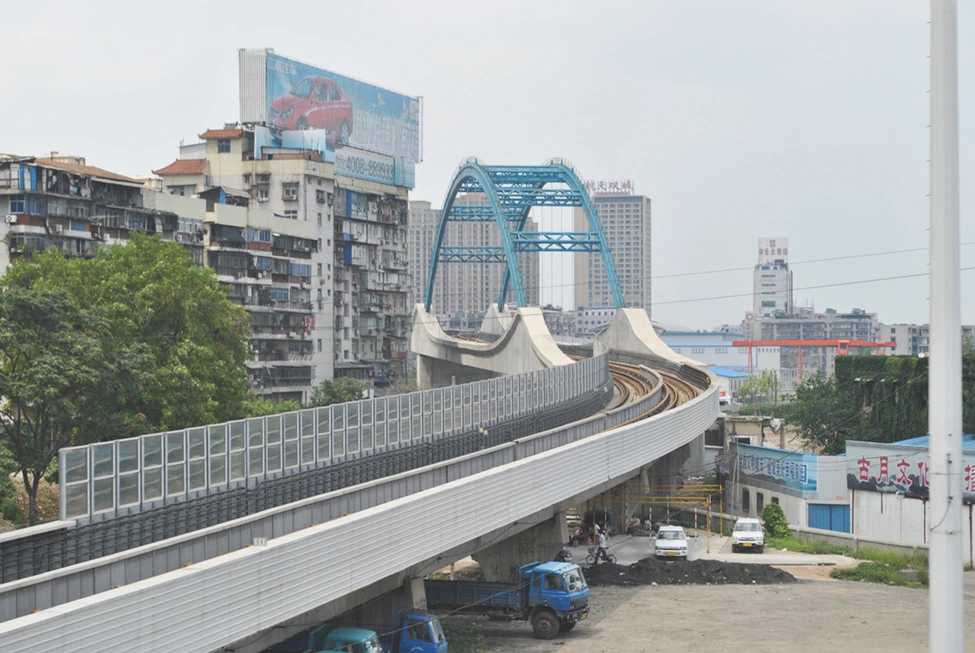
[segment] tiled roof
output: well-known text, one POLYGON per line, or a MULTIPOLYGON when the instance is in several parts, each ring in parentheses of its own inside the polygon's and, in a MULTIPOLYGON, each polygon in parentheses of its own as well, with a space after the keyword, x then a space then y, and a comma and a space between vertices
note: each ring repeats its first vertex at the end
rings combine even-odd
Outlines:
POLYGON ((172 163, 160 169, 154 170, 153 173, 157 175, 184 175, 201 174, 205 173, 206 159, 177 159, 172 163))
POLYGON ((97 177, 104 179, 137 184, 141 184, 142 182, 133 178, 121 175, 93 166, 75 164, 43 158, 38 158, 34 161, 39 165, 46 167, 60 169, 76 174, 97 177))
POLYGON ((236 128, 234 129, 209 129, 198 137, 204 140, 213 139, 222 139, 237 138, 243 135, 243 129, 236 128))

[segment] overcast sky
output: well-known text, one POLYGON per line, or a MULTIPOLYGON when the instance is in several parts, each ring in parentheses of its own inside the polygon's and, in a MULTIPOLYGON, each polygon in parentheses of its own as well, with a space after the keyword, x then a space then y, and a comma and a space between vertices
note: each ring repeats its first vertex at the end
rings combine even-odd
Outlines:
MULTIPOLYGON (((262 47, 425 99, 424 158, 412 197, 440 205, 454 169, 463 157, 476 154, 488 163, 531 164, 556 156, 569 158, 586 178, 630 178, 653 202, 653 275, 753 266, 759 236, 789 237, 793 262, 927 246, 929 35, 927 0, 775 0, 493 1, 473 4, 453 1, 272 3, 247 0, 142 4, 94 1, 83 3, 52 2, 6 3, 0 29, 8 59, 1 68, 0 151, 31 155, 56 150, 86 156, 90 164, 127 174, 145 174, 174 160, 180 140, 193 143, 204 129, 238 120, 237 47, 262 47)), ((802 290, 813 286, 926 272, 926 251, 794 266, 797 302, 845 310, 856 307, 878 312, 884 322, 927 322, 928 281, 924 278, 802 290)), ((751 292, 750 271, 655 280, 653 318, 701 328, 742 320, 751 298, 700 299, 751 292)), ((975 239, 970 216, 975 137, 975 0, 960 0, 963 243, 975 239)), ((975 324, 974 272, 963 272, 963 321, 975 324)), ((556 299, 564 279, 547 279, 546 296, 556 299)), ((975 265, 975 245, 962 247, 962 266, 975 265)))

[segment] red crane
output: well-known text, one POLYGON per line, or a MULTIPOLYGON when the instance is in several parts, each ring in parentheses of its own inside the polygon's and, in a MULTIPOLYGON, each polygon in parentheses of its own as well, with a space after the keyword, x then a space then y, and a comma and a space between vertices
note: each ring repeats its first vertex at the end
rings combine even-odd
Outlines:
POLYGON ((887 347, 895 347, 897 342, 873 342, 858 340, 742 340, 733 341, 732 345, 736 347, 748 347, 748 372, 753 373, 752 347, 794 347, 798 349, 798 381, 802 382, 802 353, 804 347, 836 347, 838 356, 844 356, 849 355, 850 347, 861 348, 874 348, 876 355, 885 355, 887 347))

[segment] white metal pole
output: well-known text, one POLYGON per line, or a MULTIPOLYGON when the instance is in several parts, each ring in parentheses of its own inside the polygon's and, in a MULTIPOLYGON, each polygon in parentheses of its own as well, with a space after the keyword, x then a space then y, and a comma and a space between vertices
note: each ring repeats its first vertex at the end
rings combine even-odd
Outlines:
POLYGON ((957 84, 957 0, 932 0, 931 4, 930 255, 930 351, 929 370, 930 490, 931 520, 930 533, 929 644, 931 653, 960 653, 964 650, 962 523, 962 451, 959 196, 958 95, 957 84))

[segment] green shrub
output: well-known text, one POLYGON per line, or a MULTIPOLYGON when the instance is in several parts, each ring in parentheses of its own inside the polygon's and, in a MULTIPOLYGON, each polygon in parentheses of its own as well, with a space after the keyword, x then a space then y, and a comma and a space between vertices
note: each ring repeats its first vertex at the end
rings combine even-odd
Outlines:
POLYGON ((787 521, 780 505, 775 503, 769 503, 764 508, 762 512, 762 520, 765 528, 768 534, 773 537, 788 537, 790 534, 787 521))
POLYGON ((22 510, 20 507, 12 497, 9 497, 0 501, 0 517, 15 524, 22 524, 24 521, 24 515, 22 510))
POLYGON ((448 643, 450 653, 486 653, 484 637, 480 630, 480 626, 466 618, 457 616, 448 616, 441 619, 441 623, 448 643))

